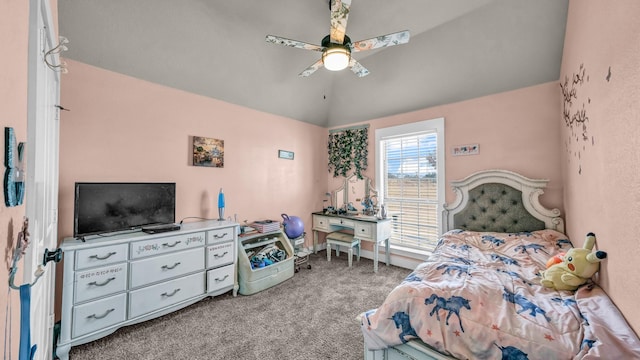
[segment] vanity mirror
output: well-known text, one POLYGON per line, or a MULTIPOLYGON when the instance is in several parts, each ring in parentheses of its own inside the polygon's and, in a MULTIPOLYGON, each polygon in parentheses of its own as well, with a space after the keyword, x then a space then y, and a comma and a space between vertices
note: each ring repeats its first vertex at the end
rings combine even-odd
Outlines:
POLYGON ((375 215, 378 208, 377 191, 371 184, 371 179, 367 177, 360 179, 354 174, 346 178, 342 186, 334 191, 334 202, 338 211, 347 211, 345 213, 371 215, 375 215))
POLYGON ((334 196, 335 196, 334 200, 335 208, 336 210, 344 208, 346 196, 345 191, 345 186, 343 182, 342 186, 341 186, 334 191, 334 196))

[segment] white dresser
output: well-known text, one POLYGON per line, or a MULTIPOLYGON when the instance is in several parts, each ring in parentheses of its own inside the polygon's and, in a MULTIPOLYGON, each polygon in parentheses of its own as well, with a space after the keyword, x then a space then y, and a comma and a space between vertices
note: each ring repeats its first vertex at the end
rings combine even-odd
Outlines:
POLYGON ((140 231, 103 237, 87 237, 85 242, 71 238, 64 239, 61 247, 64 253, 63 293, 62 298, 61 331, 56 353, 60 359, 66 360, 71 347, 92 341, 113 333, 118 328, 158 317, 195 303, 206 297, 219 295, 232 290, 233 296, 237 296, 238 286, 236 264, 237 258, 238 224, 232 222, 215 220, 183 224, 180 230, 162 233, 147 234, 140 231))

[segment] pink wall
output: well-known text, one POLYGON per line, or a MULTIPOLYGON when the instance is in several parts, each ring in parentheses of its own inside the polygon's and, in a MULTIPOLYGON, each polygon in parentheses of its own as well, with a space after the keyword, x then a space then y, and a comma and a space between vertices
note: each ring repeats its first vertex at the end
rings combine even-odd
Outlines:
MULTIPOLYGON (((370 123, 368 170, 364 173, 375 180, 375 129, 443 117, 445 118, 446 170, 446 182, 461 179, 476 171, 499 168, 517 172, 531 178, 542 178, 550 180, 547 191, 541 198, 542 205, 562 209, 562 183, 560 161, 557 155, 560 150, 560 139, 557 130, 558 111, 560 104, 557 94, 557 83, 553 82, 494 95, 373 120, 370 123), (480 151, 478 155, 464 156, 451 156, 454 145, 479 144, 480 151)), ((451 202, 455 198, 452 190, 447 186, 446 201, 451 202)), ((336 187, 340 183, 329 174, 329 185, 336 187)))
POLYGON ((73 211, 73 186, 75 181, 126 181, 139 182, 168 181, 177 183, 176 220, 191 217, 217 218, 217 195, 220 188, 224 188, 226 203, 225 216, 238 215, 238 221, 268 219, 281 219, 281 213, 300 216, 310 231, 311 211, 322 208, 323 195, 326 191, 326 153, 317 150, 325 146, 327 130, 313 125, 248 109, 213 99, 195 95, 97 68, 73 61, 68 61, 69 74, 63 77, 61 102, 69 111, 62 112, 60 138, 59 234, 61 238, 72 235, 73 211), (198 167, 190 165, 192 150, 191 138, 195 135, 224 140, 225 163, 223 168, 198 167), (294 151, 294 160, 278 159, 278 149, 294 151))
POLYGON ((561 151, 565 193, 564 202, 567 213, 567 234, 581 244, 587 232, 592 231, 597 234, 597 247, 608 252, 608 259, 602 263, 599 282, 623 313, 636 332, 640 334, 640 309, 637 305, 640 294, 640 267, 636 258, 640 253, 640 183, 637 178, 640 173, 640 128, 638 124, 640 112, 640 26, 638 19, 640 4, 637 0, 601 1, 572 1, 570 3, 561 74, 561 81, 569 79, 568 87, 574 89, 576 96, 568 109, 571 117, 584 108, 585 122, 567 126, 562 119, 560 124, 562 147, 561 151), (573 77, 584 73, 584 80, 572 86, 573 77))
MULTIPOLYGON (((6 56, 0 56, 0 68, 5 70, 0 75, 0 120, 2 124, 0 140, 3 150, 5 145, 4 136, 4 127, 14 127, 17 142, 26 141, 27 135, 27 67, 28 45, 28 24, 29 4, 25 1, 0 1, 0 36, 6 56)), ((3 260, 0 269, 0 278, 3 282, 3 288, 6 287, 13 250, 15 246, 17 234, 21 229, 25 209, 24 205, 9 208, 4 206, 4 195, 0 195, 3 199, 0 208, 0 238, 3 244, 2 248, 3 260)), ((20 306, 18 291, 11 291, 12 317, 11 336, 12 340, 11 347, 13 354, 18 355, 20 306)), ((4 294, 0 299, 0 308, 5 310, 8 299, 4 294)), ((0 329, 3 340, 6 336, 4 325, 0 329)), ((6 312, 2 311, 1 322, 5 323, 6 312)), ((17 281, 23 278, 21 270, 16 276, 17 281)), ((4 149, 2 155, 4 165, 4 149)))

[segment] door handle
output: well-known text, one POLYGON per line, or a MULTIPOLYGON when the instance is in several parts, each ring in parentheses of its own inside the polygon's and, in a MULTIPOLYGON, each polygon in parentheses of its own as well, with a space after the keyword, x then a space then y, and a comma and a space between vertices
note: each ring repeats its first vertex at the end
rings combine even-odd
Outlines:
POLYGON ((46 248, 44 252, 43 263, 41 264, 46 265, 49 261, 53 261, 57 263, 61 261, 62 259, 62 252, 61 248, 59 248, 52 251, 47 250, 46 248))

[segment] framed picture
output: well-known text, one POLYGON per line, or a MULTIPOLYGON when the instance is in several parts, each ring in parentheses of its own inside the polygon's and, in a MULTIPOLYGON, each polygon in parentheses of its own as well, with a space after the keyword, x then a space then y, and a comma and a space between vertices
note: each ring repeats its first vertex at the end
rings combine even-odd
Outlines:
POLYGON ((193 136, 193 166, 216 167, 220 168, 224 167, 224 140, 203 137, 193 136))
POLYGON ((284 159, 293 160, 294 158, 294 152, 282 150, 279 150, 278 155, 278 157, 284 159))

